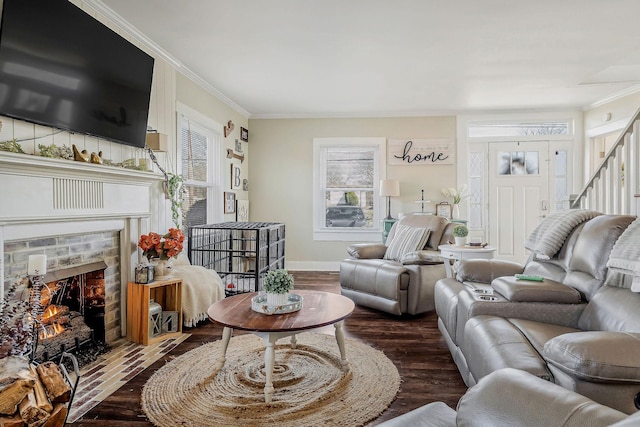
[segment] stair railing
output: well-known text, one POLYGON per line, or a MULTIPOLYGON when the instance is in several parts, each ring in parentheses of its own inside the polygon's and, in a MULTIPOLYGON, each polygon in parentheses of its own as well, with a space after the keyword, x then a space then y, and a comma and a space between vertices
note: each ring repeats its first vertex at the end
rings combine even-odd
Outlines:
POLYGON ((580 208, 596 210, 608 214, 636 214, 636 208, 633 197, 640 186, 639 176, 640 164, 640 109, 638 109, 605 156, 592 176, 581 191, 572 201, 570 205, 571 209, 580 208))

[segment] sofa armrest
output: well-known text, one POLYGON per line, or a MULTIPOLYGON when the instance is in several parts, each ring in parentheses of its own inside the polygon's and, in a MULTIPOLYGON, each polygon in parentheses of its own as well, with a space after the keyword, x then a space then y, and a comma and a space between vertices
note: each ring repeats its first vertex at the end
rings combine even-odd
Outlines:
POLYGON ((576 289, 558 282, 545 278, 542 282, 521 280, 511 276, 506 276, 495 279, 491 283, 492 288, 506 299, 515 302, 546 302, 566 304, 576 304, 581 302, 581 295, 576 289))
POLYGON ((524 272, 524 267, 517 263, 503 260, 485 259, 476 259, 472 260, 460 260, 456 277, 459 282, 472 282, 489 284, 496 278, 504 276, 510 276, 524 272))
POLYGON ((520 370, 510 368, 506 368, 494 372, 481 379, 478 384, 470 388, 458 403, 456 420, 458 425, 522 426, 543 425, 549 426, 573 425, 607 426, 628 417, 624 413, 597 403, 586 397, 520 370))
POLYGON ((428 265, 443 264, 443 259, 439 256, 439 252, 435 251, 422 250, 420 251, 416 251, 410 252, 402 256, 401 261, 402 265, 428 265))
POLYGON ((586 331, 559 335, 545 343, 542 354, 546 361, 570 375, 592 382, 619 382, 640 384, 640 367, 638 363, 638 355, 640 355, 640 334, 632 333, 605 331, 586 331))
POLYGON ((347 251, 350 256, 355 259, 382 259, 387 249, 387 246, 383 244, 363 243, 353 244, 347 247, 347 251))

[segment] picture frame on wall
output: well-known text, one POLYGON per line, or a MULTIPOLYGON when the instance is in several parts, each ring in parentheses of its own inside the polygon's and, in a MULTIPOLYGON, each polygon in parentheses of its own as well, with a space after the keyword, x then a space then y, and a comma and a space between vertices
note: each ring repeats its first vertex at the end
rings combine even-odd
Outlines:
POLYGON ((452 217, 452 205, 447 202, 443 202, 441 203, 436 204, 436 215, 445 217, 446 218, 451 219, 452 217))
POLYGON ((236 203, 236 221, 239 222, 248 222, 249 220, 249 201, 247 200, 237 200, 236 203))
POLYGON ((240 139, 245 142, 248 142, 248 129, 241 127, 240 132, 240 139))
POLYGON ((236 212, 236 194, 233 192, 224 192, 224 213, 227 214, 232 214, 236 212))

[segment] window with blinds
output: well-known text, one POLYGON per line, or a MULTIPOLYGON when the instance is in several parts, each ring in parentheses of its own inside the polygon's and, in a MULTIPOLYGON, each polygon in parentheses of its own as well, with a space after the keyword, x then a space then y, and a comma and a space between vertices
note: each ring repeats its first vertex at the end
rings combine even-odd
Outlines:
POLYGON ((212 222, 212 214, 215 210, 220 208, 220 202, 216 203, 217 199, 214 195, 219 189, 219 184, 214 181, 213 167, 216 163, 216 153, 220 150, 215 148, 217 139, 212 131, 183 116, 181 123, 180 131, 181 153, 181 167, 183 182, 182 224, 187 233, 190 226, 201 225, 212 222))

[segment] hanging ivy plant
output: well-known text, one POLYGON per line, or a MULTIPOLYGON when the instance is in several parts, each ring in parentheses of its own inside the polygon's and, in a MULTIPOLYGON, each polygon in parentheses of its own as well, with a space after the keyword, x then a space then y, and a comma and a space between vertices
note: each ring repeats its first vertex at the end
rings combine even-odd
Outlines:
POLYGON ((171 173, 167 173, 168 178, 165 182, 165 193, 167 197, 171 202, 172 220, 176 227, 180 229, 180 213, 182 208, 183 196, 183 186, 182 188, 183 179, 181 176, 171 173))

